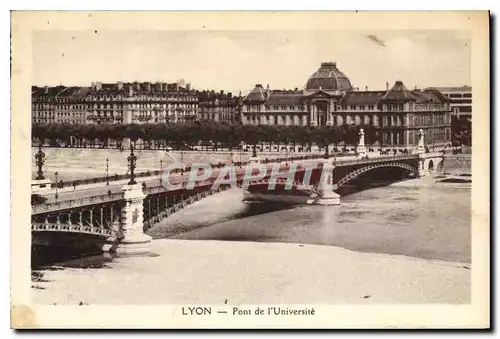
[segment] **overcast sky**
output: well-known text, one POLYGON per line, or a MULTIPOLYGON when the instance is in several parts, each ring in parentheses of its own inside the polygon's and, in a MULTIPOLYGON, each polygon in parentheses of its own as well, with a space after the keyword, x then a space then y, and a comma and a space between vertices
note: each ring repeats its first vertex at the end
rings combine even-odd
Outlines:
POLYGON ((197 89, 212 89, 247 93, 256 83, 269 84, 272 89, 303 87, 311 74, 317 70, 321 61, 336 61, 338 68, 348 76, 353 85, 363 89, 367 86, 372 90, 384 89, 386 81, 392 83, 400 78, 407 87, 450 86, 470 85, 470 44, 466 32, 460 31, 219 31, 142 31, 138 32, 116 31, 44 31, 33 34, 33 85, 88 85, 92 82, 141 81, 173 81, 184 79, 197 89))

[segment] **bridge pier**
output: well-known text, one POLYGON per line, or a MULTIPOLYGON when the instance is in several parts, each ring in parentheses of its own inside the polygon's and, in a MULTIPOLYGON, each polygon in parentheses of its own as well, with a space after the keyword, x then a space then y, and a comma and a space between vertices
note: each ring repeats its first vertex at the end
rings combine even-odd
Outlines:
POLYGON ((329 206, 332 205, 340 205, 340 195, 334 192, 333 183, 333 171, 335 167, 329 160, 324 162, 323 167, 322 173, 319 185, 319 199, 315 203, 319 205, 329 206))
POLYGON ((125 203, 121 211, 121 234, 122 236, 118 241, 115 252, 119 254, 140 254, 147 253, 149 250, 152 237, 151 237, 143 233, 143 201, 145 197, 142 190, 142 184, 135 184, 133 185, 124 185, 122 189, 124 193, 124 197, 125 203))
POLYGON ((417 151, 419 160, 418 169, 418 176, 423 177, 421 176, 426 176, 441 171, 443 165, 444 159, 444 154, 438 152, 426 153, 424 142, 424 134, 422 128, 419 131, 419 139, 417 151))
POLYGON ((321 190, 320 193, 320 198, 314 203, 323 206, 340 205, 340 195, 339 195, 331 190, 321 190))

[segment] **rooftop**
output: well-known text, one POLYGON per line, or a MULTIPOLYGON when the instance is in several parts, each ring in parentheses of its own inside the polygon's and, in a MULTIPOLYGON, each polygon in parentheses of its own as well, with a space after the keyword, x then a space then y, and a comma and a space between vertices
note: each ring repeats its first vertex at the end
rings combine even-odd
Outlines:
POLYGON ((429 87, 425 89, 427 90, 436 89, 440 91, 441 93, 458 92, 471 92, 473 87, 466 85, 463 86, 451 87, 429 87))

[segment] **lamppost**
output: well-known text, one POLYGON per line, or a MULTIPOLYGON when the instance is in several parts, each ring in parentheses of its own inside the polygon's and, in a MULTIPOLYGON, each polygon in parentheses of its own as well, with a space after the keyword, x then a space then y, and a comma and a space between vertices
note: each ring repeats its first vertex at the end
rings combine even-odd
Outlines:
POLYGON ((240 169, 242 166, 242 147, 240 143, 239 155, 241 156, 239 157, 240 169))
POLYGON ((38 168, 36 180, 41 180, 45 179, 43 175, 43 171, 42 168, 45 161, 45 154, 42 150, 42 145, 40 142, 38 152, 35 154, 36 164, 38 168))
POLYGON ((257 157, 256 150, 256 146, 254 143, 253 148, 253 150, 252 157, 256 158, 257 157))
POLYGON ((55 180, 56 184, 55 189, 56 189, 55 194, 55 201, 57 204, 58 194, 58 176, 59 174, 56 170, 55 175, 55 180))
POLYGON ((329 150, 328 143, 325 147, 325 150, 324 159, 328 159, 329 157, 329 150))
POLYGON ((134 151, 133 146, 132 144, 130 147, 131 152, 129 156, 127 158, 128 163, 128 167, 130 171, 130 179, 128 185, 135 185, 136 183, 135 179, 135 175, 134 171, 136 167, 136 164, 137 158, 133 151, 134 151))
POLYGON ((160 184, 162 184, 162 175, 163 177, 162 171, 162 167, 163 161, 161 158, 160 163, 160 184))
POLYGON ((110 159, 106 158, 106 185, 109 185, 109 160, 110 159))

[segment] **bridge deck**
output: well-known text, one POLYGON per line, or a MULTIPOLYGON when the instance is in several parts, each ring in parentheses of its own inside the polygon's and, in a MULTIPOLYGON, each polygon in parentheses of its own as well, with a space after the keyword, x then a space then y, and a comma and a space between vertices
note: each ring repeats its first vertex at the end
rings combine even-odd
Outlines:
MULTIPOLYGON (((43 196, 53 200, 43 204, 33 206, 31 211, 33 215, 62 210, 91 205, 108 203, 123 200, 124 195, 121 191, 121 186, 116 185, 104 186, 98 189, 80 190, 76 192, 62 193, 58 201, 54 201, 50 194, 43 196)), ((328 159, 305 159, 294 163, 298 163, 297 172, 303 171, 307 167, 315 166, 318 170, 325 162, 329 162, 335 167, 343 167, 388 162, 414 160, 418 159, 418 155, 413 155, 385 156, 377 156, 360 159, 355 157, 346 159, 346 157, 340 158, 331 157, 328 159)), ((155 194, 160 194, 168 191, 166 187, 162 184, 161 179, 157 177, 153 177, 147 183, 144 192, 146 195, 155 194)), ((182 174, 171 175, 170 180, 172 185, 183 184, 181 190, 184 190, 190 174, 186 173, 182 174)), ((202 187, 212 185, 217 177, 221 169, 215 169, 210 178, 196 183, 195 187, 202 187)), ((241 168, 236 168, 236 173, 238 182, 242 181, 245 171, 245 167, 241 168)), ((277 162, 266 164, 268 171, 266 177, 270 176, 272 168, 277 162)), ((279 164, 285 164, 286 161, 280 161, 279 164)))

